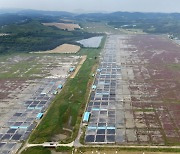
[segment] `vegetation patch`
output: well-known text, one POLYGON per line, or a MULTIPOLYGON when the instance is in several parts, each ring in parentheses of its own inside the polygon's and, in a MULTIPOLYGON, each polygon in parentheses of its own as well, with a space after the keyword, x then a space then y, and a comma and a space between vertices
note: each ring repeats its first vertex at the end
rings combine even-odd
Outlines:
POLYGON ((176 64, 169 64, 168 67, 169 68, 172 70, 176 71, 180 71, 180 64, 178 63, 176 64))
POLYGON ((49 149, 41 147, 33 147, 29 148, 23 151, 22 154, 51 154, 51 151, 49 149))
POLYGON ((62 147, 57 147, 56 150, 56 152, 68 152, 73 150, 73 148, 72 147, 60 146, 62 147))

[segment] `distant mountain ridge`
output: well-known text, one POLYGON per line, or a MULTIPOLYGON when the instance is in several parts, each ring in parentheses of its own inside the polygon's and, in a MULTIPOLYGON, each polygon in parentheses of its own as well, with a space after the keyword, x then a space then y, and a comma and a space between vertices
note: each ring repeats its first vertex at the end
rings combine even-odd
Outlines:
POLYGON ((165 17, 175 17, 180 19, 180 13, 151 13, 135 12, 115 12, 111 13, 95 13, 81 14, 76 17, 80 19, 83 18, 87 18, 96 19, 100 18, 102 20, 107 20, 111 19, 112 20, 129 19, 129 20, 132 19, 132 20, 135 19, 142 19, 146 18, 149 19, 153 19, 165 17))
POLYGON ((33 20, 37 20, 37 19, 42 21, 43 22, 53 22, 54 20, 58 20, 60 18, 70 18, 74 16, 74 14, 72 13, 61 11, 50 11, 32 10, 31 10, 11 9, 0 9, 0 26, 9 24, 18 23, 22 23, 32 19, 33 20))
POLYGON ((124 12, 118 11, 120 12, 104 13, 74 13, 63 11, 46 11, 42 10, 24 9, 0 9, 0 14, 12 13, 25 16, 41 16, 39 15, 46 16, 59 16, 66 17, 87 18, 99 18, 103 19, 112 18, 118 19, 119 18, 131 18, 133 19, 138 17, 139 18, 152 18, 168 16, 172 16, 180 18, 180 13, 154 13, 148 12, 150 13, 138 12, 124 12))
POLYGON ((62 11, 48 11, 36 10, 32 10, 28 9, 30 10, 22 10, 17 12, 18 14, 27 15, 40 15, 55 16, 72 16, 73 14, 73 13, 62 11))
POLYGON ((24 9, 0 9, 0 14, 14 13, 15 14, 28 15, 26 16, 31 15, 31 16, 36 15, 40 15, 55 16, 71 16, 74 14, 69 12, 63 11, 48 11, 40 10, 24 9))

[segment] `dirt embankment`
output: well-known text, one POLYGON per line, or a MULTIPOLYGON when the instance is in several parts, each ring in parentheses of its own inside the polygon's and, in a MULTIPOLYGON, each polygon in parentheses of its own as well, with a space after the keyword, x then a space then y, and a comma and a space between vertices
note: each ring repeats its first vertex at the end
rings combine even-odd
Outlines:
POLYGON ((65 44, 61 45, 52 50, 45 51, 33 52, 34 53, 76 53, 80 50, 80 46, 69 44, 65 44))

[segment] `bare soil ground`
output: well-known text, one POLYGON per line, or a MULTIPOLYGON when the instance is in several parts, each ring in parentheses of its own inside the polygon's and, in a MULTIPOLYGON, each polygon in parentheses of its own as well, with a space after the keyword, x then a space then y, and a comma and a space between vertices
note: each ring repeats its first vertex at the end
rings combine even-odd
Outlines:
POLYGON ((57 142, 63 140, 67 138, 67 135, 61 134, 57 134, 59 135, 54 135, 56 136, 52 137, 52 141, 57 142))
POLYGON ((64 44, 62 45, 61 45, 56 48, 52 50, 47 51, 33 52, 34 53, 76 53, 80 50, 80 46, 69 44, 64 44))
POLYGON ((131 94, 135 96, 131 97, 134 110, 134 117, 136 122, 137 128, 137 132, 138 136, 147 136, 149 141, 155 144, 180 144, 180 119, 178 118, 180 115, 180 73, 179 66, 180 52, 180 47, 167 38, 161 36, 151 35, 135 35, 137 36, 132 36, 128 43, 129 44, 136 48, 131 57, 136 57, 136 60, 131 59, 131 65, 134 65, 133 68, 135 79, 131 84, 129 88, 131 89, 131 94))
POLYGON ((66 30, 67 28, 68 31, 72 31, 76 29, 80 29, 80 26, 78 24, 66 23, 43 23, 43 25, 48 26, 54 26, 60 29, 62 29, 66 30))

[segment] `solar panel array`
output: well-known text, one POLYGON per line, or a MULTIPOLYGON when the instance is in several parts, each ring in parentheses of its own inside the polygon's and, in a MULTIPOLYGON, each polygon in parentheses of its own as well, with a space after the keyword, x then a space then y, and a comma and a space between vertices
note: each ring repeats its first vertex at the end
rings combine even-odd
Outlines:
POLYGON ((90 100, 87 106, 87 110, 86 111, 91 113, 91 115, 87 128, 85 138, 85 142, 88 143, 111 143, 120 142, 124 141, 124 134, 123 129, 121 129, 121 133, 118 132, 117 128, 124 128, 125 123, 124 120, 124 105, 122 99, 120 95, 118 95, 118 87, 121 86, 121 66, 117 62, 118 60, 116 55, 117 53, 117 47, 116 42, 116 37, 112 37, 114 38, 109 38, 106 43, 104 50, 101 55, 101 59, 94 84, 97 88, 93 91, 92 92, 90 96, 90 100))
POLYGON ((21 145, 21 141, 25 141, 28 137, 33 129, 35 128, 36 124, 33 122, 37 120, 36 118, 38 114, 38 113, 42 113, 45 112, 51 102, 51 100, 55 97, 54 92, 57 88, 60 83, 64 85, 65 79, 63 78, 61 79, 41 79, 41 81, 39 81, 40 85, 40 86, 36 88, 35 92, 31 95, 31 97, 24 102, 22 103, 23 107, 19 109, 11 116, 10 117, 1 128, 0 131, 0 153, 13 153, 17 151, 17 150, 21 145))

